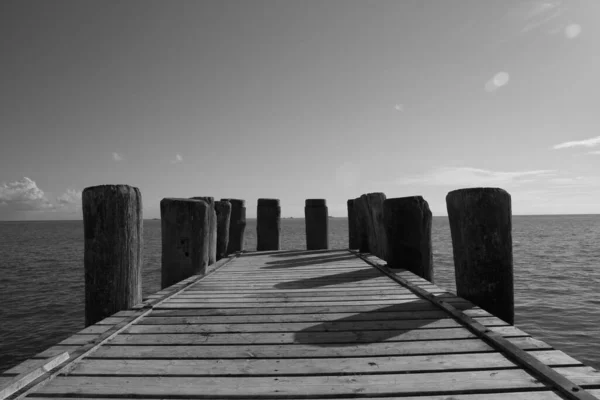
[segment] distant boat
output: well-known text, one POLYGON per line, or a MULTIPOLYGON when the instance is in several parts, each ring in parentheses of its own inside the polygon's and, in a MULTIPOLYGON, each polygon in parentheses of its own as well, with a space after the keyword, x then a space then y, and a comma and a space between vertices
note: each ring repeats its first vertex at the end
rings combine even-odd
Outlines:
POLYGON ((158 218, 154 218, 151 220, 161 220, 158 218))

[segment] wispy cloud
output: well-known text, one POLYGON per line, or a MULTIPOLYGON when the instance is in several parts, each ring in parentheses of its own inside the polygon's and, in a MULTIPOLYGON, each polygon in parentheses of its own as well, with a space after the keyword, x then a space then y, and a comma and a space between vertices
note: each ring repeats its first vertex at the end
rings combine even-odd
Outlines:
POLYGON ((113 160, 119 162, 117 161, 122 161, 124 157, 123 156, 123 155, 116 152, 113 152, 112 154, 113 160))
POLYGON ((396 111, 403 112, 404 110, 404 105, 402 104, 396 104, 394 107, 396 111))
POLYGON ((183 161, 183 157, 179 154, 176 154, 175 159, 171 160, 171 163, 174 164, 181 163, 183 161))
POLYGON ((555 170, 536 170, 505 172, 493 171, 468 167, 444 167, 420 176, 407 177, 396 180, 396 184, 406 185, 465 186, 465 187, 484 186, 517 183, 525 183, 530 182, 536 178, 545 177, 555 174, 555 170))
POLYGON ((37 187, 37 183, 26 176, 20 180, 7 183, 0 184, 0 207, 10 211, 30 211, 51 210, 55 206, 48 200, 44 191, 37 187))
POLYGON ((523 4, 524 10, 523 16, 525 21, 525 26, 522 28, 521 33, 527 33, 545 25, 558 18, 566 11, 562 5, 562 1, 533 1, 523 4))
POLYGON ((559 149, 575 147, 594 147, 600 144, 600 136, 599 136, 587 139, 578 141, 571 141, 558 144, 553 146, 553 149, 559 149))

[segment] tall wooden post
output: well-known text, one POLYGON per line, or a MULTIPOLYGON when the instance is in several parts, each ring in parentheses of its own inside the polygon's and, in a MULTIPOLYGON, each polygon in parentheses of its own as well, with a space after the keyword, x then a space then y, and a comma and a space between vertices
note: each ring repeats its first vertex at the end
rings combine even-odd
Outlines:
POLYGON ((307 250, 329 249, 329 244, 328 236, 329 232, 329 221, 328 210, 325 199, 305 199, 305 224, 306 236, 307 250))
POLYGON ((215 209, 217 220, 217 249, 216 259, 219 260, 227 256, 227 250, 229 239, 229 231, 231 212, 232 207, 230 202, 222 200, 215 202, 215 209))
POLYGON ((404 268, 429 281, 433 282, 433 267, 431 234, 432 220, 432 214, 426 201, 420 195, 408 197, 387 199, 383 204, 384 225, 386 230, 387 246, 387 263, 390 268, 404 268))
POLYGON ((280 202, 279 199, 268 199, 263 198, 258 199, 257 212, 257 251, 276 250, 280 250, 281 212, 280 202))
POLYGON ((231 209, 229 231, 229 237, 227 249, 227 254, 231 254, 240 251, 244 251, 244 240, 246 225, 246 215, 245 200, 237 199, 220 199, 223 201, 229 201, 231 204, 231 209))
POLYGON ((354 203, 354 199, 347 200, 348 218, 349 245, 349 249, 359 249, 359 239, 357 223, 356 218, 357 218, 354 203))
POLYGON ((368 208, 366 202, 366 198, 362 196, 354 199, 354 209, 356 214, 356 218, 359 250, 362 253, 369 253, 371 246, 369 242, 369 213, 368 208))
POLYGON ((472 188, 452 191, 446 196, 446 201, 452 240, 455 268, 457 294, 513 325, 514 318, 513 266, 511 198, 507 192, 498 188, 472 188))
POLYGON ((127 309, 142 301, 142 279, 141 275, 143 259, 143 228, 142 199, 139 189, 126 185, 103 185, 86 188, 82 194, 82 206, 84 226, 85 309, 85 326, 89 326, 119 311, 127 309))
POLYGON ((209 205, 210 209, 209 216, 210 220, 209 233, 209 257, 208 264, 210 265, 216 262, 217 246, 217 220, 215 208, 215 204, 214 197, 202 196, 204 197, 192 197, 192 199, 205 201, 209 205))
POLYGON ((161 216, 162 246, 162 264, 161 285, 163 289, 181 281, 193 275, 201 275, 206 273, 209 257, 209 236, 211 208, 204 200, 166 198, 160 202, 161 216))
POLYGON ((387 243, 383 218, 383 204, 386 198, 385 194, 380 192, 370 193, 361 196, 367 209, 367 219, 369 243, 370 252, 374 255, 382 259, 386 260, 386 253, 387 243))

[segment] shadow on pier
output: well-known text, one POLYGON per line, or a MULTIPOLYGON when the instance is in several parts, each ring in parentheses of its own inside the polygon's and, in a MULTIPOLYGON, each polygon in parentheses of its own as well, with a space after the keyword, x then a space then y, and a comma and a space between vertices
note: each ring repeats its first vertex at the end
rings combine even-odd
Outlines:
POLYGON ((315 288, 332 285, 332 286, 348 283, 354 283, 376 278, 381 278, 382 274, 378 270, 372 269, 360 269, 360 270, 329 275, 310 278, 301 279, 289 282, 284 282, 275 284, 274 287, 278 289, 298 289, 315 288))
MULTIPOLYGON (((355 346, 359 343, 373 343, 384 342, 432 340, 436 330, 460 327, 450 325, 454 320, 440 310, 442 317, 432 318, 432 311, 437 311, 428 300, 398 300, 398 304, 383 307, 373 310, 359 313, 337 320, 324 322, 296 332, 294 338, 297 343, 316 345, 322 347, 332 347, 355 346), (449 324, 440 324, 444 319, 449 324), (419 318, 419 310, 423 317, 419 318)), ((459 309, 466 310, 472 307, 466 305, 456 305, 459 309)))

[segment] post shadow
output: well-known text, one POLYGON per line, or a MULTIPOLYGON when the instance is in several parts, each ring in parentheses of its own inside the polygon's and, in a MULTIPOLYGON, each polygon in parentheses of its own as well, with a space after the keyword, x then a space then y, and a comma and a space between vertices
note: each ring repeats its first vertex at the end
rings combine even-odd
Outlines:
MULTIPOLYGON (((336 252, 336 250, 326 249, 328 250, 309 250, 311 251, 303 250, 277 250, 257 252, 258 251, 248 251, 243 253, 244 257, 258 256, 262 256, 267 255, 271 257, 292 257, 296 255, 301 255, 308 254, 306 255, 325 253, 336 252)), ((343 250, 337 250, 339 252, 343 250)))
POLYGON ((260 268, 263 269, 281 269, 297 267, 308 266, 319 264, 356 259, 356 256, 352 254, 346 254, 344 255, 335 255, 316 257, 307 258, 303 259, 279 260, 267 262, 267 266, 260 268))
MULTIPOLYGON (((332 321, 327 321, 296 332, 294 338, 296 343, 307 344, 325 347, 334 347, 353 346, 357 344, 385 342, 387 341, 394 342, 393 338, 416 329, 429 330, 450 329, 454 328, 450 326, 445 327, 433 325, 437 321, 444 319, 455 321, 448 313, 446 318, 428 318, 424 319, 408 318, 393 319, 393 313, 405 313, 423 309, 423 302, 429 302, 423 299, 404 301, 400 300, 398 304, 389 305, 370 311, 357 313, 351 316, 332 321), (386 319, 369 318, 369 314, 381 314, 382 312, 388 315, 386 319), (402 329, 398 328, 401 324, 405 325, 402 329), (431 328, 426 327, 432 324, 431 328)), ((459 303, 455 307, 461 310, 466 310, 474 306, 469 303, 459 303)), ((489 326, 510 326, 503 321, 502 324, 489 326)), ((431 309, 438 309, 431 302, 431 309)), ((397 341, 417 341, 411 339, 397 341)))
POLYGON ((312 288, 349 283, 359 282, 375 278, 383 277, 386 276, 376 269, 359 269, 361 270, 354 271, 309 278, 301 279, 289 282, 284 282, 275 284, 274 287, 278 289, 299 289, 312 288))

